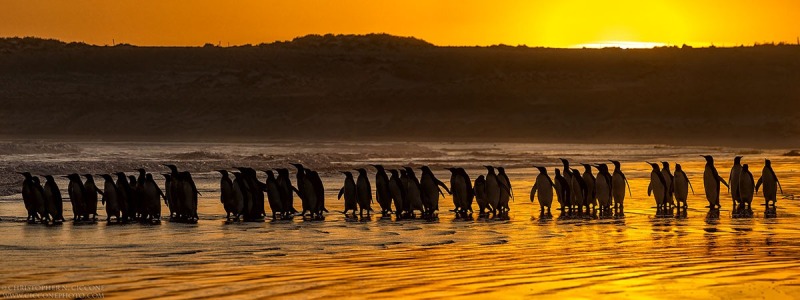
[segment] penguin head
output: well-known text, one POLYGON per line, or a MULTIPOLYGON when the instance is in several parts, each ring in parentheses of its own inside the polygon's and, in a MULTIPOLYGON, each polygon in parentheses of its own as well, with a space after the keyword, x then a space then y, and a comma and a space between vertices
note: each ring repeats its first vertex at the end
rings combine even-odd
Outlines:
POLYGON ((380 172, 384 171, 384 167, 381 165, 378 164, 372 165, 373 164, 369 165, 373 167, 379 172, 380 172))
POLYGON ((403 167, 403 168, 407 174, 413 174, 413 169, 410 167, 407 166, 403 167))
POLYGON ((352 177, 352 173, 349 171, 341 171, 339 172, 343 174, 347 177, 352 177))
POLYGON ((32 177, 31 173, 29 172, 15 172, 17 173, 24 176, 27 179, 32 177))
POLYGON ((735 156, 734 159, 734 163, 736 164, 740 164, 741 160, 744 157, 742 156, 735 156))
POLYGON ((88 179, 86 180, 93 181, 93 175, 91 174, 83 174, 82 176, 86 178, 88 179))
POLYGON ((676 173, 678 171, 682 171, 682 167, 679 163, 675 163, 675 169, 676 173))
POLYGON ((645 162, 648 164, 652 167, 653 171, 658 171, 660 170, 658 164, 649 162, 645 162))
POLYGON ((742 167, 742 171, 748 171, 749 167, 749 165, 747 164, 743 164, 742 167))
POLYGON ((556 176, 561 176, 561 172, 560 169, 556 168, 554 170, 556 176))
POLYGON ((424 165, 421 168, 420 166, 420 170, 422 170, 424 172, 432 172, 432 171, 428 166, 424 165))
POLYGON ((165 179, 169 179, 167 180, 171 179, 171 174, 169 173, 163 173, 161 174, 165 179))
POLYGON ((40 184, 40 181, 38 177, 36 176, 32 176, 31 180, 36 184, 40 184))
POLYGON ((534 168, 535 168, 541 173, 542 173, 546 174, 547 172, 546 167, 538 166, 534 166, 534 168))
POLYGON ((571 169, 572 174, 578 178, 582 178, 581 175, 580 171, 576 169, 571 169))
POLYGON ((765 166, 771 166, 771 161, 769 159, 765 159, 765 166))
POLYGON ((452 174, 456 174, 458 171, 458 169, 456 168, 450 167, 448 168, 444 168, 445 170, 449 170, 452 174))
POLYGON ((227 177, 228 175, 228 174, 227 170, 226 170, 220 169, 222 170, 216 170, 216 172, 219 172, 223 177, 227 177))
POLYGON ((705 158, 703 159, 705 159, 707 163, 712 163, 714 162, 713 157, 714 156, 708 155, 700 155, 700 156, 705 158))
POLYGON ((567 159, 563 158, 559 158, 564 166, 565 166, 565 169, 568 169, 569 165, 569 161, 567 159))
POLYGON ((237 171, 234 171, 230 173, 233 174, 235 178, 237 178, 238 179, 241 174, 241 173, 237 171))
POLYGON ((598 164, 593 166, 600 171, 604 172, 608 172, 608 166, 605 164, 598 164))
POLYGON ((394 169, 390 169, 389 172, 393 175, 391 176, 396 176, 394 177, 398 176, 398 171, 394 169))
POLYGON ((54 177, 51 175, 43 175, 44 178, 48 181, 54 181, 54 177))
POLYGON ((136 170, 141 174, 145 174, 146 172, 147 171, 143 168, 140 168, 136 170))
POLYGON ((152 174, 148 173, 145 175, 145 179, 149 181, 150 181, 154 180, 152 176, 152 174))
POLYGON ((613 160, 609 160, 609 162, 613 162, 612 163, 615 167, 616 170, 619 170, 621 167, 621 165, 619 161, 613 160))
POLYGON ((492 166, 484 166, 488 171, 493 173, 494 171, 494 167, 492 166))
POLYGON ((505 171, 504 167, 497 167, 498 172, 501 173, 505 173, 505 171))
POLYGON ((359 172, 359 174, 367 174, 367 172, 365 168, 357 168, 359 169, 354 169, 354 170, 359 172))
POLYGON ((301 164, 297 163, 292 163, 291 165, 295 167, 298 170, 303 170, 304 168, 305 167, 301 164))
POLYGON ((177 166, 170 164, 163 164, 163 166, 168 167, 171 171, 176 173, 178 172, 177 167, 177 166))
POLYGON ((591 166, 590 164, 582 163, 581 164, 584 168, 585 172, 591 172, 591 166))
POLYGON ((109 181, 113 181, 113 178, 108 174, 96 174, 99 176, 103 178, 104 180, 109 181))
POLYGON ((269 178, 274 178, 275 175, 274 174, 272 170, 265 170, 263 171, 268 177, 269 178))
POLYGON ((668 170, 669 168, 669 162, 665 161, 663 161, 661 162, 664 169, 668 170))

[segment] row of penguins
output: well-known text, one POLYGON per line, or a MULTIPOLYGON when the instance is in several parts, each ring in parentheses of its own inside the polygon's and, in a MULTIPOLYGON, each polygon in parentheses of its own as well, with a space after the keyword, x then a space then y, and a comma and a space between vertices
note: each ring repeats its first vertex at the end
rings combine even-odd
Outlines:
MULTIPOLYGON (((463 168, 446 168, 451 174, 449 187, 435 176, 429 166, 422 166, 419 179, 412 167, 386 170, 382 165, 370 165, 376 169, 374 194, 383 216, 395 215, 397 219, 416 218, 416 211, 425 219, 437 218, 440 196, 452 195, 455 216, 467 218, 473 214, 472 205, 477 202, 480 217, 507 217, 510 210, 509 201, 514 198, 511 183, 503 167, 485 166, 488 174, 478 176, 473 182, 463 168)), ((189 171, 181 171, 174 165, 163 165, 171 171, 162 175, 165 179, 165 190, 161 189, 151 174, 138 168, 138 177, 121 172, 95 175, 105 179, 102 191, 96 184, 92 174, 83 174, 85 183, 77 173, 61 176, 69 179, 68 190, 73 212, 73 221, 77 223, 93 223, 97 221, 98 194, 105 208, 108 222, 125 223, 131 222, 158 223, 161 219, 161 198, 169 209, 171 221, 196 223, 199 192, 189 171), (111 175, 117 175, 116 183, 111 175)), ((292 184, 289 169, 264 170, 266 182, 259 181, 255 168, 235 167, 236 171, 217 170, 222 176, 220 182, 220 198, 228 221, 262 221, 266 220, 265 199, 269 203, 273 220, 290 219, 296 216, 322 221, 326 212, 323 182, 318 173, 299 164, 292 164, 296 169, 296 186, 292 184), (302 212, 294 208, 294 193, 302 201, 302 212)), ((580 216, 591 214, 623 214, 626 193, 632 195, 629 184, 619 161, 611 160, 615 168, 612 174, 607 164, 582 164, 584 172, 571 168, 569 160, 561 158, 564 171, 554 168, 554 178, 550 177, 546 167, 534 166, 539 172, 530 193, 530 202, 538 200, 541 216, 550 215, 554 193, 563 216, 580 216)), ((720 209, 720 184, 727 186, 731 195, 733 213, 750 211, 754 196, 762 185, 766 208, 775 208, 778 189, 783 190, 768 158, 757 183, 747 164, 741 164, 742 156, 736 156, 727 182, 718 173, 712 156, 703 155, 706 161, 703 177, 706 198, 711 209, 720 209)), ((52 175, 44 175, 45 183, 29 172, 17 172, 24 176, 22 194, 29 223, 57 224, 64 222, 61 193, 52 175)), ((660 164, 647 162, 652 168, 647 192, 656 202, 657 214, 677 208, 679 212, 688 208, 688 190, 694 191, 690 181, 680 164, 676 163, 673 174, 667 161, 660 164)), ((336 198, 345 200, 343 214, 372 214, 373 191, 366 168, 359 168, 351 171, 341 171, 345 178, 336 198)))

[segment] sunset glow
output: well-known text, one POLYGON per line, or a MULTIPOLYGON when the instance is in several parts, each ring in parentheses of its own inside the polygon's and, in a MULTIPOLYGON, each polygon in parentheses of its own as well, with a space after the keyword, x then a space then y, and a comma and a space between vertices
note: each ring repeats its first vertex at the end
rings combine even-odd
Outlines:
POLYGON ((85 42, 102 45, 121 42, 142 45, 201 45, 205 43, 228 45, 252 44, 290 39, 309 34, 349 34, 386 33, 403 36, 414 36, 439 45, 485 45, 500 44, 557 47, 575 47, 581 45, 602 45, 614 41, 636 43, 734 46, 744 44, 779 42, 795 43, 800 32, 800 19, 794 15, 800 10, 800 2, 791 0, 739 1, 710 0, 706 1, 666 0, 640 1, 627 0, 605 1, 566 0, 562 1, 476 1, 437 0, 378 1, 358 0, 330 1, 312 0, 278 1, 245 0, 232 2, 213 0, 140 1, 128 0, 113 1, 93 0, 67 1, 32 0, 6 0, 0 13, 0 36, 33 36, 85 42))

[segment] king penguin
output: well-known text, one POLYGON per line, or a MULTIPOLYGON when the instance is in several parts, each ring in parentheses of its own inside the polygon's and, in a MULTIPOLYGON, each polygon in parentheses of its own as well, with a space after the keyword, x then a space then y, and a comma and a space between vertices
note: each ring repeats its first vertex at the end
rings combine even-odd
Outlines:
POLYGON ((117 193, 118 191, 117 200, 118 200, 122 216, 122 221, 125 222, 131 221, 133 218, 131 210, 130 212, 129 199, 133 192, 129 182, 127 178, 123 172, 118 172, 114 174, 117 175, 116 187, 117 193))
POLYGON ((486 196, 488 201, 489 207, 491 211, 493 216, 496 216, 499 208, 501 189, 501 184, 499 179, 495 173, 494 167, 490 166, 484 166, 487 170, 486 181, 486 196))
POLYGON ((357 195, 357 189, 355 181, 352 172, 346 171, 340 172, 345 175, 345 179, 343 185, 338 194, 337 198, 341 200, 344 196, 344 210, 341 212, 346 215, 350 211, 352 211, 354 216, 358 208, 357 195))
POLYGON ((749 170, 748 164, 743 164, 740 172, 738 188, 737 190, 740 201, 740 208, 744 208, 745 204, 747 210, 752 210, 751 204, 753 199, 754 193, 755 182, 752 174, 749 170))
POLYGON ((552 180, 549 176, 545 167, 538 166, 534 166, 539 172, 538 176, 536 177, 535 182, 531 190, 530 195, 530 201, 533 202, 535 197, 538 192, 538 202, 540 206, 540 214, 545 216, 545 207, 547 214, 551 214, 550 213, 553 197, 553 187, 554 185, 552 180))
POLYGON ((92 174, 86 174, 82 175, 86 178, 84 185, 86 192, 85 201, 86 213, 88 219, 88 215, 91 215, 91 220, 96 221, 97 219, 97 210, 98 194, 102 195, 103 193, 97 186, 95 182, 94 178, 92 174))
POLYGON ((153 178, 152 174, 146 173, 142 188, 142 200, 143 213, 142 218, 147 221, 152 222, 160 222, 161 218, 161 204, 160 200, 165 196, 163 192, 153 178))
POLYGON ((381 165, 370 165, 376 169, 375 185, 376 187, 375 192, 375 196, 377 201, 381 208, 381 214, 384 216, 389 216, 392 211, 391 204, 392 206, 392 199, 389 184, 389 178, 385 171, 384 167, 381 165))
POLYGON ((501 191, 500 196, 499 207, 502 213, 506 213, 510 210, 509 199, 513 199, 513 191, 510 180, 505 171, 504 167, 497 167, 498 174, 497 175, 501 185, 501 191))
POLYGON ((363 215, 363 214, 366 209, 368 217, 372 211, 371 207, 372 197, 371 185, 368 179, 368 175, 366 169, 362 168, 355 169, 359 174, 356 183, 356 197, 359 208, 359 215, 363 215))
POLYGON ((647 192, 648 196, 653 196, 655 200, 657 207, 657 212, 662 212, 666 210, 666 206, 667 188, 668 190, 667 184, 662 172, 659 168, 658 164, 654 163, 647 162, 652 168, 650 176, 650 181, 647 192))
POLYGON ((220 185, 220 202, 223 206, 226 213, 226 220, 228 221, 232 220, 232 216, 237 216, 238 214, 236 203, 236 192, 234 191, 233 180, 229 176, 228 171, 224 170, 215 170, 221 174, 220 185))
POLYGON ((586 186, 587 192, 586 196, 587 202, 584 203, 588 213, 589 209, 590 204, 593 210, 596 209, 597 203, 597 198, 595 186, 596 186, 596 179, 592 173, 590 164, 580 164, 584 167, 584 171, 582 175, 583 180, 586 186))
POLYGON ((403 184, 399 174, 398 170, 390 169, 391 176, 389 180, 389 188, 395 208, 395 214, 397 218, 401 218, 404 211, 404 207, 405 195, 406 190, 403 184))
POLYGON ((325 197, 324 186, 320 176, 319 177, 318 171, 313 170, 308 171, 308 178, 309 178, 314 190, 314 194, 316 197, 315 205, 316 218, 320 220, 323 219, 323 212, 329 212, 325 206, 325 197))
POLYGON ((734 163, 731 169, 728 182, 729 182, 729 189, 732 199, 732 204, 735 211, 737 204, 741 204, 741 200, 739 197, 739 189, 738 191, 740 181, 739 176, 742 170, 742 166, 741 162, 742 156, 735 156, 734 159, 734 163))
POLYGON ((104 174, 98 175, 104 179, 104 191, 102 195, 102 203, 105 207, 107 217, 105 222, 111 222, 112 215, 115 219, 115 222, 118 223, 122 222, 121 217, 121 212, 120 205, 118 199, 119 192, 117 190, 116 186, 112 177, 108 174, 104 174))
POLYGON ((557 199, 559 203, 560 207, 559 209, 564 213, 565 209, 571 212, 570 204, 571 206, 571 188, 569 183, 558 168, 555 168, 555 178, 554 185, 556 192, 557 199))
POLYGON ((486 193, 486 181, 484 175, 480 175, 476 178, 473 189, 475 196, 476 201, 479 207, 479 216, 487 215, 485 211, 489 208, 489 204, 486 193))
POLYGON ((439 180, 428 166, 422 166, 421 169, 422 173, 420 179, 421 195, 426 217, 433 217, 438 210, 439 202, 439 195, 445 196, 444 194, 440 189, 440 187, 444 188, 447 193, 451 194, 450 190, 444 183, 439 180))
POLYGON ((700 155, 706 159, 706 166, 705 164, 703 179, 706 197, 709 204, 709 208, 714 209, 719 209, 720 207, 719 195, 720 189, 720 183, 722 183, 728 188, 728 183, 724 179, 720 177, 717 170, 714 165, 714 161, 712 155, 700 155))
POLYGON ((24 204, 26 208, 27 214, 27 223, 33 223, 44 218, 44 215, 40 213, 44 212, 44 203, 36 203, 37 199, 34 197, 35 189, 33 177, 30 172, 17 172, 25 177, 22 184, 22 196, 24 204), (38 209, 41 207, 41 210, 38 209))
POLYGON ((621 164, 619 161, 611 160, 609 161, 616 167, 612 175, 612 193, 614 200, 614 208, 616 212, 617 208, 620 212, 624 210, 625 191, 627 186, 630 196, 632 196, 628 182, 626 177, 621 170, 621 164))
POLYGON ((682 208, 685 209, 689 207, 687 202, 689 189, 694 193, 693 188, 689 179, 685 172, 682 170, 682 166, 676 162, 675 168, 673 184, 674 188, 674 196, 678 203, 678 209, 682 208))
MULTIPOLYGON (((571 189, 572 196, 570 205, 576 210, 578 214, 582 214, 582 209, 588 201, 587 200, 588 194, 588 189, 579 170, 575 169, 571 169, 572 175, 572 181, 570 185, 571 189)), ((586 214, 590 213, 587 205, 586 214)))
POLYGON ((68 188, 68 193, 70 197, 70 201, 72 205, 73 215, 73 220, 77 222, 82 221, 89 221, 83 218, 86 216, 85 211, 85 202, 84 198, 86 194, 85 188, 81 179, 78 174, 73 173, 66 176, 61 176, 69 179, 68 188))
POLYGON ((288 217, 289 215, 294 214, 298 212, 294 207, 293 201, 294 197, 294 193, 297 193, 299 197, 299 190, 292 185, 291 180, 288 169, 284 168, 279 168, 275 170, 278 172, 277 180, 281 193, 281 198, 282 206, 286 211, 283 217, 288 217))
POLYGON ((779 181, 771 165, 771 161, 769 159, 765 159, 765 164, 762 170, 762 174, 757 183, 755 189, 756 193, 758 191, 760 186, 763 184, 763 195, 765 199, 765 208, 769 209, 770 203, 771 201, 773 207, 776 207, 777 199, 777 192, 779 188, 782 195, 783 191, 779 181))
POLYGON ((596 197, 603 212, 610 212, 612 203, 612 191, 613 181, 612 176, 609 172, 608 166, 605 164, 598 164, 594 167, 598 169, 598 171, 595 183, 595 191, 596 197))
POLYGON ((410 167, 404 167, 407 179, 406 188, 406 194, 409 207, 406 212, 412 217, 414 217, 414 211, 419 211, 423 214, 425 211, 423 205, 421 193, 421 189, 420 182, 416 176, 413 169, 410 167))
POLYGON ((465 169, 458 167, 460 168, 456 168, 467 189, 467 193, 466 198, 464 203, 465 207, 463 209, 467 212, 471 214, 473 212, 472 208, 472 204, 475 197, 474 191, 471 179, 465 169))
MULTIPOLYGON (((63 220, 62 213, 58 212, 54 203, 50 202, 46 190, 42 185, 38 177, 32 176, 33 187, 32 196, 36 211, 35 213, 38 214, 40 219, 44 224, 49 224, 52 219, 54 224, 60 224, 63 220)), ((34 218, 33 221, 28 222, 36 223, 36 218, 34 218)), ((57 197, 60 199, 60 192, 57 197)))
POLYGON ((281 188, 275 175, 272 170, 265 170, 266 176, 267 174, 266 187, 267 199, 271 209, 272 213, 272 219, 274 220, 278 219, 287 214, 287 210, 283 206, 282 198, 281 193, 281 188))
POLYGON ((666 193, 665 204, 671 207, 675 207, 674 196, 674 176, 671 172, 669 166, 669 162, 663 160, 662 165, 661 173, 665 180, 665 184, 666 193))

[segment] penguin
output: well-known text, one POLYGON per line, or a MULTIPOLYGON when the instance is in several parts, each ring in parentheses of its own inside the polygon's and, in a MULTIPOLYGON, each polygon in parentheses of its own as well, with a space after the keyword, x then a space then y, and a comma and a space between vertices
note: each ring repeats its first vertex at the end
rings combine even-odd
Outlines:
POLYGON ((500 181, 501 187, 500 199, 499 204, 500 210, 505 213, 510 211, 509 200, 511 198, 513 198, 513 190, 511 186, 511 183, 509 178, 505 172, 504 167, 496 167, 498 172, 497 176, 500 181))
POLYGON ((306 212, 308 212, 312 218, 313 214, 316 207, 316 196, 314 192, 313 186, 311 184, 310 179, 307 178, 306 173, 305 167, 301 164, 292 164, 297 170, 296 178, 297 184, 298 195, 301 199, 302 203, 302 209, 301 216, 305 216, 306 212))
POLYGON ((572 180, 572 175, 569 161, 568 160, 563 158, 559 158, 563 165, 563 176, 567 182, 571 184, 572 180))
POLYGON ((125 223, 134 219, 134 214, 131 210, 131 203, 130 198, 133 197, 133 189, 131 186, 130 182, 123 172, 118 172, 113 174, 117 176, 117 201, 119 201, 119 206, 122 213, 122 219, 125 223))
POLYGON ((742 166, 741 162, 742 156, 734 156, 734 163, 731 169, 728 182, 729 182, 729 192, 732 198, 732 206, 735 211, 737 204, 741 204, 741 200, 739 197, 739 189, 738 191, 740 181, 739 176, 742 170, 742 166))
POLYGON ((372 165, 377 171, 375 181, 376 188, 375 191, 375 196, 377 201, 381 208, 381 212, 383 216, 388 216, 392 211, 391 207, 392 203, 391 193, 389 189, 389 178, 385 171, 384 167, 381 165, 372 165))
POLYGON ((497 213, 498 209, 500 209, 499 205, 500 201, 500 197, 501 192, 500 181, 495 172, 493 166, 485 166, 488 172, 486 176, 486 188, 485 186, 486 195, 490 211, 494 217, 497 213))
POLYGON ((86 179, 84 185, 86 192, 85 200, 87 200, 85 204, 87 217, 87 219, 89 214, 94 222, 97 220, 97 210, 98 194, 101 195, 104 193, 97 187, 92 174, 85 174, 83 175, 86 179))
POLYGON ((706 197, 709 203, 709 208, 716 209, 720 208, 719 196, 720 188, 720 182, 724 184, 727 188, 729 186, 727 182, 722 178, 719 175, 714 165, 714 161, 712 156, 708 155, 701 155, 701 157, 704 157, 706 161, 706 166, 705 164, 703 179, 706 197))
POLYGON ((535 182, 531 190, 530 195, 530 201, 533 202, 536 195, 538 192, 538 200, 540 207, 540 214, 543 215, 545 214, 545 207, 549 215, 552 203, 553 197, 553 190, 554 184, 552 180, 549 176, 545 167, 533 166, 539 170, 539 175, 536 177, 535 182))
POLYGON ((134 188, 136 192, 137 204, 137 215, 141 220, 145 220, 145 215, 147 214, 148 206, 147 208, 149 200, 145 194, 146 174, 146 170, 142 168, 137 169, 138 175, 136 179, 136 184, 134 188))
MULTIPOLYGON (((51 196, 41 184, 40 179, 36 176, 32 176, 33 189, 31 195, 35 209, 35 214, 38 214, 39 218, 44 224, 49 224, 52 219, 53 224, 59 224, 64 221, 63 218, 62 213, 57 210, 57 206, 54 202, 56 197, 60 202, 61 197, 60 192, 56 189, 57 195, 54 197, 49 197, 51 196)), ((36 218, 34 218, 28 223, 36 223, 36 218)))
POLYGON ((457 168, 450 167, 445 169, 451 171, 450 185, 454 207, 454 211, 456 214, 465 213, 466 202, 467 194, 467 187, 459 172, 457 168))
POLYGON ((313 170, 309 170, 307 176, 310 180, 316 197, 316 205, 315 210, 318 219, 323 219, 323 212, 329 212, 325 207, 325 199, 324 186, 322 181, 317 171, 313 170))
POLYGON ((760 186, 763 184, 763 196, 765 199, 765 205, 768 210, 770 205, 770 201, 772 201, 772 206, 776 208, 777 198, 777 192, 779 188, 782 195, 783 191, 779 181, 771 165, 771 161, 769 159, 765 159, 765 164, 762 170, 761 176, 755 186, 755 191, 758 192, 760 186))
POLYGON ((557 199, 559 203, 562 213, 568 208, 570 207, 571 197, 571 189, 570 184, 562 174, 558 168, 555 168, 555 178, 554 185, 556 192, 557 199))
POLYGON ((141 212, 140 197, 139 198, 140 191, 137 185, 138 182, 135 176, 129 175, 128 177, 129 185, 131 189, 131 193, 129 194, 128 203, 128 208, 131 213, 132 219, 138 220, 140 216, 141 212))
MULTIPOLYGON (((357 191, 356 184, 352 172, 347 171, 343 171, 339 173, 345 174, 345 179, 343 185, 338 194, 337 198, 340 199, 344 196, 344 209, 342 213, 346 215, 348 211, 352 211, 355 216, 357 209, 357 191)), ((397 172, 393 170, 392 174, 395 174, 397 172)))
POLYGON ((356 183, 356 197, 359 208, 359 215, 363 215, 364 210, 366 210, 369 217, 371 210, 372 194, 371 187, 366 169, 362 168, 358 169, 354 169, 359 173, 356 183))
POLYGON ((294 207, 293 201, 294 197, 294 193, 299 193, 298 189, 293 186, 290 179, 289 170, 285 168, 280 168, 276 170, 278 174, 277 179, 281 194, 281 207, 285 210, 284 217, 288 217, 289 215, 294 214, 298 212, 294 207))
POLYGON ((586 192, 586 197, 587 201, 584 204, 588 212, 590 204, 592 207, 592 209, 596 209, 597 203, 597 199, 595 187, 596 183, 596 179, 592 173, 591 169, 591 165, 587 164, 580 164, 584 167, 584 171, 582 175, 582 178, 586 186, 587 191, 586 192))
POLYGON ((107 174, 97 175, 104 179, 104 191, 102 195, 102 203, 105 207, 107 217, 106 220, 107 222, 111 222, 111 216, 115 217, 115 222, 120 224, 121 220, 121 211, 118 198, 119 193, 117 189, 113 179, 110 175, 107 174))
POLYGON ((244 217, 245 204, 249 202, 245 199, 249 197, 249 188, 243 176, 239 171, 235 171, 230 173, 233 174, 234 178, 232 182, 233 192, 233 203, 230 208, 231 208, 231 214, 234 221, 242 220, 245 216, 244 217))
POLYGON ((45 175, 44 195, 45 203, 45 209, 53 218, 54 222, 65 222, 66 220, 63 215, 63 199, 61 194, 60 189, 52 175, 45 175))
POLYGON ((42 220, 44 217, 43 213, 44 211, 44 203, 36 203, 37 199, 34 197, 35 189, 33 177, 30 172, 17 172, 25 177, 22 184, 22 196, 25 206, 27 213, 27 223, 34 223, 38 220, 42 220))
POLYGON ((233 216, 237 216, 239 211, 237 206, 236 199, 236 192, 234 191, 233 180, 229 177, 229 173, 225 170, 215 170, 221 174, 220 185, 220 201, 226 213, 226 220, 231 221, 233 216))
POLYGON ((170 218, 175 218, 180 219, 179 215, 183 210, 182 206, 181 208, 182 201, 180 201, 180 190, 179 173, 177 167, 174 165, 167 164, 163 165, 170 169, 169 184, 164 188, 168 191, 166 193, 168 196, 168 206, 170 209, 170 218))
POLYGON ((464 182, 464 184, 467 188, 467 193, 465 201, 465 205, 464 209, 470 214, 473 212, 472 208, 472 204, 474 200, 475 196, 474 190, 472 184, 471 178, 465 170, 466 169, 460 168, 456 168, 458 173, 459 173, 461 178, 464 182))
MULTIPOLYGON (((572 169, 572 181, 570 185, 571 189, 572 197, 571 206, 576 209, 579 214, 582 213, 582 209, 588 201, 587 198, 589 194, 587 186, 579 170, 575 169, 572 169)), ((589 213, 588 206, 587 207, 587 214, 589 213)))
POLYGON ((283 205, 281 192, 281 188, 276 177, 272 170, 263 171, 267 174, 266 187, 267 198, 270 208, 272 212, 272 218, 273 220, 277 219, 282 216, 286 215, 287 211, 284 209, 283 205))
POLYGON ((745 208, 745 204, 747 210, 752 210, 751 204, 753 199, 754 194, 755 182, 752 174, 749 170, 748 164, 743 164, 740 171, 740 175, 737 180, 739 180, 737 192, 738 192, 739 204, 740 208, 745 208))
POLYGON ((249 197, 246 200, 250 202, 245 204, 245 208, 243 212, 246 221, 261 221, 266 216, 264 205, 264 194, 265 184, 259 181, 255 170, 248 167, 234 167, 242 173, 243 178, 247 183, 249 197))
POLYGON ((191 223, 195 223, 200 219, 197 212, 198 202, 198 196, 200 193, 198 190, 190 172, 186 171, 178 172, 179 183, 180 187, 179 194, 183 211, 183 215, 185 220, 191 223))
POLYGON ((626 177, 621 170, 621 164, 619 161, 611 160, 609 161, 616 167, 612 175, 612 193, 614 201, 614 209, 622 211, 624 210, 624 205, 625 193, 626 185, 630 196, 632 196, 628 182, 626 177))
POLYGON ((612 200, 613 196, 612 193, 613 179, 606 164, 598 164, 594 166, 598 171, 594 186, 595 191, 595 195, 600 206, 602 211, 607 212, 611 210, 612 200))
POLYGON ((451 194, 449 188, 435 176, 431 169, 427 166, 422 166, 421 169, 422 173, 420 178, 421 196, 426 217, 432 217, 438 209, 439 195, 445 196, 439 187, 444 188, 447 193, 451 194))
POLYGON ((486 214, 486 210, 490 207, 486 194, 486 181, 484 175, 479 175, 476 179, 474 184, 473 189, 475 196, 476 201, 479 207, 479 215, 482 216, 486 214))
POLYGON ((425 212, 422 200, 420 182, 415 175, 414 170, 410 167, 404 167, 407 182, 406 183, 406 193, 408 205, 406 211, 412 218, 414 215, 414 211, 419 211, 423 214, 425 212))
POLYGON ((143 211, 142 218, 151 222, 156 221, 160 221, 161 217, 161 198, 165 197, 163 192, 153 178, 152 174, 147 173, 142 184, 142 193, 141 195, 143 211))
POLYGON ((69 179, 68 188, 68 193, 70 197, 70 201, 72 205, 73 215, 73 221, 77 222, 82 221, 88 221, 84 219, 85 213, 85 202, 84 198, 86 194, 86 190, 80 177, 78 174, 73 173, 62 177, 69 179))
POLYGON ((693 194, 694 194, 693 188, 689 179, 685 172, 682 170, 682 166, 676 162, 675 168, 673 184, 674 190, 674 196, 678 203, 678 209, 682 208, 685 209, 689 207, 687 202, 689 189, 691 189, 693 194))
POLYGON ((671 172, 669 166, 669 162, 663 160, 662 164, 661 173, 665 180, 666 196, 665 200, 665 204, 669 206, 670 208, 675 206, 674 195, 674 176, 671 172))
POLYGON ((648 196, 654 195, 653 196, 657 205, 657 211, 660 212, 666 209, 667 203, 666 204, 667 190, 668 188, 666 180, 658 165, 659 164, 647 162, 652 168, 650 176, 650 181, 647 192, 648 196))
POLYGON ((404 185, 400 177, 398 170, 390 169, 391 176, 389 180, 389 186, 391 195, 394 203, 395 209, 395 214, 399 219, 404 211, 405 203, 405 196, 406 190, 404 185))

